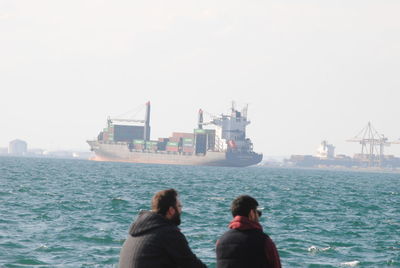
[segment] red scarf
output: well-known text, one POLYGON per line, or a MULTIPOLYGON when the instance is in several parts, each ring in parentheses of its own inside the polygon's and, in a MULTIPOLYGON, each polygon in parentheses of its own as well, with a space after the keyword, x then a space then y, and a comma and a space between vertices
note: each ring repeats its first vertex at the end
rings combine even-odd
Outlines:
POLYGON ((230 222, 229 227, 231 229, 247 230, 252 229, 258 229, 262 230, 262 226, 257 222, 251 220, 247 217, 243 216, 235 216, 233 220, 230 222))

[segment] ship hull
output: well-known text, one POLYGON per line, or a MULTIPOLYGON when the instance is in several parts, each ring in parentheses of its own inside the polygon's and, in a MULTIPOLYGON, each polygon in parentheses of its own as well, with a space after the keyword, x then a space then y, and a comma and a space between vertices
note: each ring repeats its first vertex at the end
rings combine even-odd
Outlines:
POLYGON ((241 153, 207 152, 206 155, 182 154, 178 153, 161 151, 157 152, 141 151, 130 150, 128 144, 124 142, 113 143, 101 142, 95 140, 87 142, 95 153, 95 157, 91 160, 100 161, 105 161, 126 162, 152 164, 186 165, 207 166, 245 167, 257 164, 262 161, 262 154, 250 153, 241 153))

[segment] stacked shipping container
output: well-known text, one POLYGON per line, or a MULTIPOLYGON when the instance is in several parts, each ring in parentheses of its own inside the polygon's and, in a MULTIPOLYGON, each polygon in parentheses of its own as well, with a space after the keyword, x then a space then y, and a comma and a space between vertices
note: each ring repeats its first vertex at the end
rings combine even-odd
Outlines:
POLYGON ((195 153, 198 154, 206 154, 207 144, 207 133, 205 129, 196 129, 194 130, 195 136, 195 153))
POLYGON ((183 138, 182 141, 182 152, 185 153, 190 153, 190 154, 194 152, 194 142, 193 138, 183 138))
POLYGON ((130 142, 135 139, 139 140, 140 139, 144 139, 144 127, 142 126, 135 126, 117 125, 113 125, 113 129, 112 127, 111 130, 113 134, 114 141, 126 142, 130 142))
POLYGON ((177 142, 173 142, 169 141, 171 142, 167 142, 166 147, 166 151, 169 152, 178 152, 179 150, 179 143, 177 142))
POLYGON ((174 142, 179 142, 181 143, 183 138, 189 138, 193 139, 194 138, 194 134, 192 133, 175 132, 174 133, 173 131, 171 138, 170 136, 169 141, 174 142))
POLYGON ((136 150, 144 150, 145 148, 145 141, 143 140, 133 140, 133 148, 136 150))
POLYGON ((157 141, 146 141, 143 139, 144 135, 144 126, 131 126, 110 124, 98 135, 98 140, 113 142, 128 142, 131 149, 138 150, 160 151, 175 152, 181 152, 185 154, 192 154, 196 151, 196 154, 205 154, 209 150, 214 150, 215 144, 215 130, 201 129, 195 129, 194 133, 174 132, 172 133, 172 137, 168 138, 161 138, 157 141))
POLYGON ((113 142, 111 141, 120 142, 131 142, 136 139, 139 140, 139 139, 143 139, 144 133, 144 127, 142 126, 135 126, 117 125, 109 124, 109 126, 108 127, 103 129, 102 135, 99 135, 98 139, 100 140, 113 142))
POLYGON ((146 141, 146 149, 152 151, 157 151, 158 149, 158 141, 146 141))

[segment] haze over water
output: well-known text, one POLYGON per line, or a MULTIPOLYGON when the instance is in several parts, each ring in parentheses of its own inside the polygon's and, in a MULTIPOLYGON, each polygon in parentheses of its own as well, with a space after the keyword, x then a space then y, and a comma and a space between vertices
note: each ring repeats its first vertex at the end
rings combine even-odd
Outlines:
POLYGON ((284 267, 400 267, 400 174, 361 173, 336 171, 253 168, 224 168, 180 166, 145 165, 121 163, 105 163, 75 160, 37 159, 0 157, 0 267, 11 267, 102 267, 117 267, 120 249, 131 223, 140 209, 148 209, 152 195, 159 190, 172 187, 178 190, 184 207, 181 229, 188 239, 193 251, 210 267, 215 267, 215 244, 218 237, 225 231, 231 218, 229 207, 233 198, 241 194, 249 194, 255 197, 263 208, 262 225, 277 245, 284 267))

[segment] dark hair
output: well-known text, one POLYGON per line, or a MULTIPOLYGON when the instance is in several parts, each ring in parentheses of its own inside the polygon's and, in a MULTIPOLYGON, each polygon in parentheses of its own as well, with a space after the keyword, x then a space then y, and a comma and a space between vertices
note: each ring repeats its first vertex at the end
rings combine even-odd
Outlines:
POLYGON ((238 216, 243 216, 248 217, 251 210, 256 209, 257 209, 258 203, 254 198, 248 195, 242 195, 233 200, 233 201, 231 205, 231 210, 233 217, 238 216))
POLYGON ((174 189, 166 189, 168 190, 163 190, 158 192, 153 196, 152 201, 152 210, 158 214, 165 216, 170 206, 171 207, 176 207, 178 192, 174 189))

